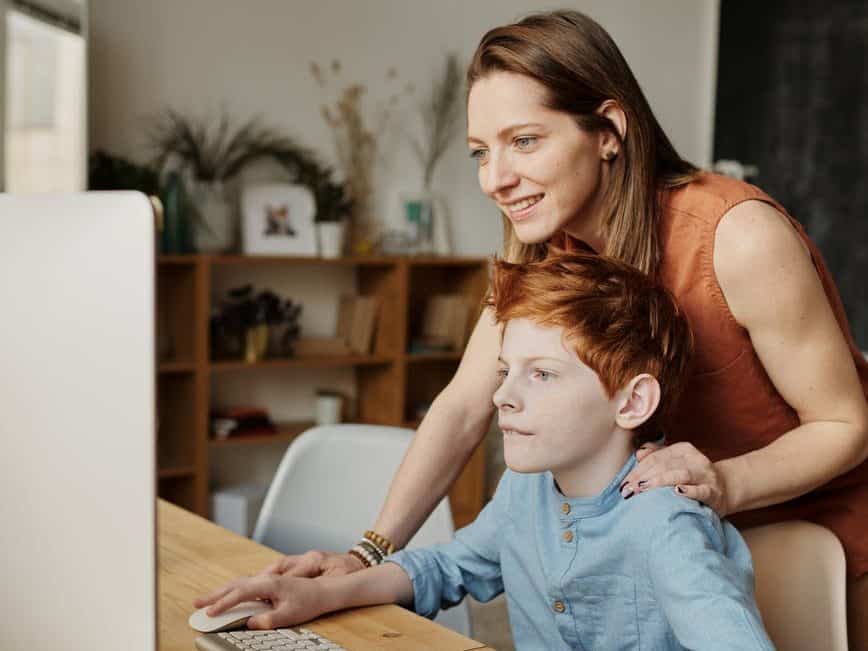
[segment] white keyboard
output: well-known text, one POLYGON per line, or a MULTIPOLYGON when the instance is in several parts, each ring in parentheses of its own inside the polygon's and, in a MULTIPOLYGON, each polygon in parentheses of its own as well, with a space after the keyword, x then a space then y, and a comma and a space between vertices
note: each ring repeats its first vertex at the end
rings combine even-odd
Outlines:
POLYGON ((199 637, 195 641, 196 647, 202 651, 327 651, 348 651, 341 646, 322 636, 306 628, 284 628, 273 630, 242 630, 207 634, 199 637))

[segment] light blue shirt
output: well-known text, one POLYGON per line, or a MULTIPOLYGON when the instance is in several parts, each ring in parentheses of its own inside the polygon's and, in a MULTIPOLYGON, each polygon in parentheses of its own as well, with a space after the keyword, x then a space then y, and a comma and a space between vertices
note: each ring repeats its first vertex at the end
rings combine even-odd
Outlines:
POLYGON ((514 641, 519 650, 581 649, 587 651, 699 649, 703 651, 774 648, 764 629, 753 595, 753 570, 748 548, 736 529, 702 504, 677 494, 671 487, 654 489, 624 501, 618 487, 635 463, 633 455, 609 485, 594 498, 566 498, 560 493, 550 472, 525 475, 506 470, 495 494, 474 522, 457 532, 452 542, 428 548, 402 551, 387 558, 404 569, 412 580, 416 613, 429 617, 461 600, 468 593, 483 603, 505 591, 514 641))

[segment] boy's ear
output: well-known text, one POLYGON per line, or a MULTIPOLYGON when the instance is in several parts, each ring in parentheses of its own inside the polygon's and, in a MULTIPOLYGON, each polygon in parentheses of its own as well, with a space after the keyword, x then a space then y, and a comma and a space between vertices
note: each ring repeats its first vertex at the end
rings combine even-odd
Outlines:
POLYGON ((660 403, 661 393, 659 382, 654 376, 646 373, 635 376, 620 392, 618 409, 616 415, 616 424, 623 429, 630 430, 637 428, 649 419, 654 413, 660 403))

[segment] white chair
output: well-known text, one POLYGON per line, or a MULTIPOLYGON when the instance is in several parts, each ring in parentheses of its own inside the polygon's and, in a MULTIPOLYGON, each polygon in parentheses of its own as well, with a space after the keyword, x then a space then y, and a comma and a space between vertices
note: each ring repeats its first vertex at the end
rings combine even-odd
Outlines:
POLYGON ((742 534, 752 553, 756 578, 756 592, 757 602, 767 631, 779 651, 847 651, 846 590, 845 558, 841 543, 831 531, 818 525, 802 521, 789 521, 745 530, 742 534))
MULTIPOLYGON (((344 424, 315 427, 303 433, 287 449, 268 491, 253 533, 254 540, 286 554, 300 554, 312 549, 331 550, 347 550, 357 542, 363 532, 373 526, 390 484, 414 434, 413 430, 385 426, 344 424)), ((454 528, 448 497, 443 499, 407 546, 411 548, 451 541, 454 528)), ((435 621, 465 636, 472 636, 469 604, 466 598, 461 604, 439 613, 435 621)))

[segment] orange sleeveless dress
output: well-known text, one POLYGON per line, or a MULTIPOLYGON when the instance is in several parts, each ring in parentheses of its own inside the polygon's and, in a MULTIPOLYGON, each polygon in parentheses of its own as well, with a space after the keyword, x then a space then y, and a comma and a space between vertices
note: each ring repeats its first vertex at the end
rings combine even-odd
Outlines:
MULTIPOLYGON (((659 274, 664 285, 671 291, 690 322, 695 338, 695 354, 691 374, 666 442, 689 441, 713 461, 740 455, 765 446, 800 423, 797 415, 776 390, 754 350, 747 331, 736 322, 722 294, 713 267, 713 250, 716 227, 725 213, 736 204, 754 199, 769 203, 790 219, 809 249, 829 301, 851 349, 863 389, 868 397, 868 363, 854 343, 837 289, 817 249, 802 228, 778 203, 752 185, 722 176, 705 173, 692 183, 664 194, 661 227, 662 260, 659 274)), ((868 572, 868 461, 810 493, 785 503, 732 515, 728 518, 740 528, 793 519, 809 520, 831 529, 839 538, 845 550, 849 577, 856 578, 868 572)), ((558 243, 572 249, 577 244, 557 238, 558 243)))

